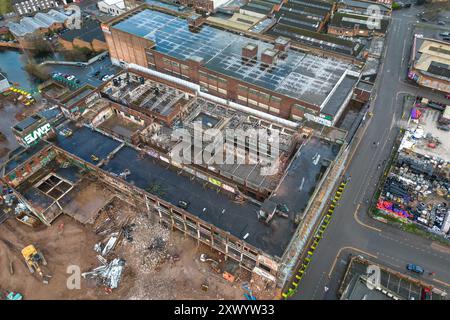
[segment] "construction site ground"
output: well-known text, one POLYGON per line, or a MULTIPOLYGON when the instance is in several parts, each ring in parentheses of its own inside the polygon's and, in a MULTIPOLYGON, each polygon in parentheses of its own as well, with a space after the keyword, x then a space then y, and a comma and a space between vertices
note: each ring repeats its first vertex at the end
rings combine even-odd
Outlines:
POLYGON ((107 220, 114 220, 108 228, 114 231, 114 225, 134 224, 131 242, 122 236, 113 251, 104 256, 109 260, 118 257, 126 261, 119 288, 110 291, 93 279, 81 279, 81 289, 67 289, 67 280, 70 275, 66 272, 69 266, 79 266, 82 272, 89 271, 101 265, 97 257, 98 253, 94 249, 95 244, 104 241, 108 236, 108 231, 100 227, 106 225, 104 215, 101 211, 96 222, 92 225, 84 225, 63 214, 49 227, 43 226, 33 229, 17 221, 12 216, 0 226, 0 287, 2 294, 13 291, 21 293, 25 299, 214 299, 244 299, 244 291, 240 286, 247 280, 255 290, 259 289, 262 295, 254 294, 259 298, 272 298, 273 290, 269 290, 250 281, 250 272, 240 271, 232 261, 226 261, 207 247, 198 243, 193 239, 185 236, 180 232, 172 232, 152 219, 153 215, 138 212, 129 205, 115 198, 108 206, 107 220), (21 249, 30 244, 34 244, 44 255, 48 263, 43 273, 51 275, 49 283, 45 285, 39 275, 29 273, 21 254, 21 249), (232 270, 236 280, 232 283, 224 279, 222 275, 224 270, 232 270), (202 253, 217 263, 203 262, 199 259, 202 253), (10 274, 11 262, 15 273, 10 274))

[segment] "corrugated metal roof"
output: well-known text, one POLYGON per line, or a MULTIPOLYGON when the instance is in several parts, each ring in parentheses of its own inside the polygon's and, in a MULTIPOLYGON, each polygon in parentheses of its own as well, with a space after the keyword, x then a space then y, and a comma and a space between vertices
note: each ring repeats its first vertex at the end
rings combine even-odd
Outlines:
POLYGON ((11 22, 9 22, 8 25, 10 32, 17 37, 21 37, 27 34, 28 32, 24 27, 17 23, 11 22))
POLYGON ((56 10, 52 9, 47 13, 47 14, 51 16, 59 22, 63 23, 70 17, 56 10))
POLYGON ((30 29, 31 30, 36 30, 40 28, 44 28, 47 26, 40 21, 30 17, 25 17, 20 20, 21 25, 22 25, 30 29))
POLYGON ((42 13, 40 12, 36 14, 34 18, 35 19, 43 23, 46 27, 50 27, 53 24, 58 22, 55 18, 45 13, 42 13))
POLYGON ((16 23, 10 22, 8 26, 12 34, 17 37, 21 37, 32 33, 41 28, 49 28, 52 24, 57 23, 63 23, 70 17, 53 9, 52 9, 47 13, 43 13, 39 12, 33 17, 25 17, 20 20, 20 23, 16 23))

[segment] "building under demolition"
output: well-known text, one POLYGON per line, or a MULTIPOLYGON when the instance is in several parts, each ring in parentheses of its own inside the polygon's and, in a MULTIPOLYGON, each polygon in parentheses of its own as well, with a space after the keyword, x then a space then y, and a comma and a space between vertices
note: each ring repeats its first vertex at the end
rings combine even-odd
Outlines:
MULTIPOLYGON (((333 128, 317 131, 299 124, 254 111, 249 108, 234 108, 198 95, 195 90, 132 70, 124 70, 98 89, 81 88, 74 97, 64 96, 61 101, 53 100, 61 106, 62 113, 51 116, 33 118, 22 123, 14 130, 20 141, 25 142, 23 136, 31 134, 36 139, 11 153, 9 159, 3 166, 3 181, 9 185, 18 198, 44 223, 49 225, 61 214, 69 215, 81 223, 92 223, 99 210, 114 197, 118 196, 132 205, 145 209, 162 223, 198 240, 239 263, 240 267, 281 286, 287 280, 290 270, 295 264, 292 252, 297 253, 308 237, 320 212, 320 206, 310 215, 315 202, 324 203, 325 194, 321 189, 342 161, 344 151, 345 132, 333 128), (179 163, 173 150, 177 144, 172 135, 178 128, 194 134, 198 130, 214 129, 218 135, 232 128, 246 133, 253 129, 263 129, 269 136, 280 135, 277 148, 258 155, 258 161, 229 164, 216 164, 207 160, 200 163, 179 163), (265 162, 260 159, 270 159, 279 165, 272 174, 262 174, 265 162), (52 128, 47 132, 33 133, 44 126, 52 128)), ((257 147, 250 138, 241 142, 233 137, 232 145, 213 145, 215 154, 221 153, 247 159, 257 147)), ((210 148, 214 137, 207 143, 193 144, 192 155, 201 154, 210 148)))

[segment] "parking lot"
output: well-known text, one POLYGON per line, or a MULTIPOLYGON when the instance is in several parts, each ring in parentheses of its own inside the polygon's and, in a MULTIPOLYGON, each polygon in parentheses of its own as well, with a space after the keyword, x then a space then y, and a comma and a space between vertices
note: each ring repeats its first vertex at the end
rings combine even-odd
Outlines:
POLYGON ((74 81, 78 80, 80 86, 87 84, 97 87, 103 83, 102 78, 108 75, 113 75, 117 73, 120 69, 112 64, 108 56, 105 59, 95 62, 87 66, 67 65, 48 65, 48 69, 50 73, 60 73, 63 75, 71 76, 71 75, 75 76, 74 81))

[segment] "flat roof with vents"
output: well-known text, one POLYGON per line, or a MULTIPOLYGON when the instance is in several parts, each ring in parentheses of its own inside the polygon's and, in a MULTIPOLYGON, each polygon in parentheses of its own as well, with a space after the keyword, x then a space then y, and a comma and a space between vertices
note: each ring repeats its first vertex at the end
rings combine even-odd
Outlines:
POLYGON ((249 43, 254 43, 258 46, 260 54, 267 49, 272 49, 274 44, 221 29, 205 24, 194 32, 190 30, 186 20, 169 14, 149 9, 135 12, 110 27, 125 32, 153 41, 155 45, 154 50, 174 58, 186 61, 194 55, 203 58, 203 66, 211 70, 269 90, 312 104, 320 106, 334 88, 345 71, 352 68, 350 63, 340 59, 323 57, 290 49, 286 58, 278 60, 277 64, 267 68, 263 67, 259 57, 255 64, 250 65, 242 63, 242 48, 249 43))
POLYGON ((387 29, 389 25, 389 19, 380 19, 379 24, 375 25, 371 25, 370 20, 369 21, 370 16, 366 15, 359 14, 343 13, 339 12, 334 14, 330 22, 330 26, 338 27, 342 28, 353 29, 357 25, 361 30, 365 30, 374 31, 381 33, 386 33, 387 29))
POLYGON ((450 81, 450 44, 441 41, 430 39, 422 39, 423 42, 418 46, 419 48, 417 56, 418 57, 415 62, 415 68, 419 70, 441 78, 444 80, 450 81))

